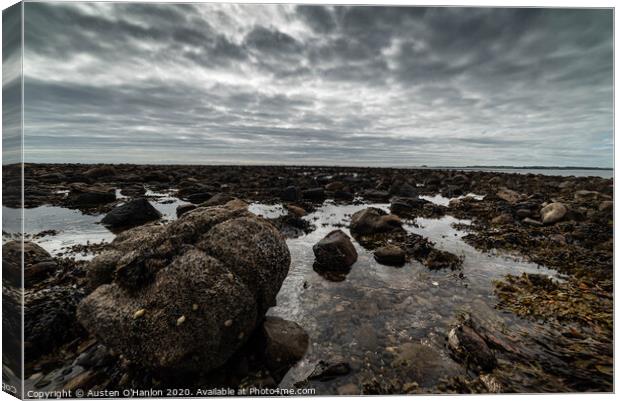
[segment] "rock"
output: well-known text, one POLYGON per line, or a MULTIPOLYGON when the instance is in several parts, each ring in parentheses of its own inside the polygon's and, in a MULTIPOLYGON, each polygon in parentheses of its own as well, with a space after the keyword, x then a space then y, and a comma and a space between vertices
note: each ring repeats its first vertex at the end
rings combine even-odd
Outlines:
POLYGON ((337 390, 338 395, 347 395, 349 396, 358 395, 362 394, 359 388, 356 384, 352 383, 348 383, 338 387, 337 390))
POLYGON ((325 190, 332 191, 336 191, 341 190, 343 189, 345 185, 343 182, 339 181, 334 181, 325 185, 325 190))
POLYGON ((101 223, 111 228, 129 228, 143 224, 147 222, 159 219, 162 215, 144 198, 137 198, 114 208, 103 217, 101 223))
POLYGON ((514 222, 512 215, 508 213, 503 213, 491 219, 491 223, 494 225, 501 225, 510 224, 514 222))
MULTIPOLYGON (((28 288, 42 281, 53 274, 57 268, 57 264, 48 252, 35 243, 28 241, 24 241, 23 245, 24 259, 24 269, 23 273, 25 282, 25 287, 28 288)), ((2 269, 3 279, 8 281, 12 285, 16 287, 21 287, 22 273, 22 245, 21 241, 10 241, 2 245, 2 269)))
POLYGON ((524 224, 525 224, 533 226, 543 226, 543 223, 540 221, 535 220, 530 218, 526 218, 522 220, 524 224))
POLYGON ((312 201, 321 202, 325 200, 325 193, 323 188, 317 187, 319 188, 315 188, 304 190, 302 193, 302 197, 305 199, 311 200, 312 201))
POLYGON ((183 204, 185 205, 181 205, 177 206, 176 212, 177 218, 180 217, 187 212, 188 212, 197 208, 197 206, 193 204, 183 204))
POLYGON ((402 224, 397 215, 389 215, 381 209, 371 207, 359 211, 353 214, 351 218, 350 228, 352 233, 355 235, 363 235, 387 232, 402 228, 402 224))
POLYGON ((264 357, 267 365, 270 370, 275 371, 287 370, 304 356, 309 344, 309 339, 307 334, 297 323, 285 320, 278 317, 268 316, 263 323, 262 330, 262 336, 265 342, 264 347, 264 357))
POLYGON ((346 375, 351 372, 351 368, 349 364, 345 362, 326 362, 321 360, 318 363, 312 373, 308 376, 307 380, 314 381, 323 381, 321 382, 332 380, 338 377, 346 375))
POLYGON ((493 353, 485 341, 477 331, 466 321, 457 325, 451 329, 448 335, 448 347, 457 359, 463 361, 476 372, 488 372, 494 369, 497 364, 497 361, 493 353))
POLYGON ((401 248, 394 245, 389 244, 379 248, 375 250, 374 255, 375 260, 379 263, 386 265, 397 266, 401 266, 405 264, 406 259, 406 255, 405 251, 401 248))
POLYGON ((211 193, 207 192, 198 192, 196 193, 192 193, 186 196, 187 201, 188 201, 195 204, 199 204, 208 201, 212 197, 211 193))
POLYGON ((95 178, 107 177, 116 175, 116 171, 114 167, 110 166, 97 166, 99 167, 94 167, 87 170, 84 174, 86 177, 97 179, 95 178))
POLYGON ((574 197, 575 201, 587 201, 596 200, 602 197, 602 194, 596 191, 580 190, 575 192, 574 197))
POLYGON ((400 182, 398 183, 394 183, 390 188, 389 192, 390 194, 402 197, 413 198, 417 197, 418 193, 415 187, 414 187, 408 183, 404 182, 404 183, 400 182))
POLYGON ((69 207, 91 207, 109 203, 116 200, 115 190, 112 188, 98 185, 94 186, 87 186, 80 184, 74 184, 71 188, 68 196, 66 202, 69 207))
POLYGON ((89 264, 86 270, 86 274, 88 285, 92 291, 103 284, 107 284, 112 282, 116 273, 117 265, 118 261, 144 244, 151 243, 154 237, 161 235, 165 227, 161 225, 143 225, 119 233, 111 243, 111 247, 95 257, 89 264))
POLYGON ((301 197, 301 191, 295 186, 290 186, 281 191, 280 197, 283 201, 294 202, 298 201, 301 197))
POLYGON ((419 198, 398 197, 394 197, 391 201, 390 208, 391 213, 401 216, 410 216, 413 212, 422 210, 426 204, 430 203, 429 201, 419 198))
POLYGON ((285 240, 271 224, 247 211, 245 204, 233 201, 225 205, 195 209, 165 226, 152 225, 139 227, 123 233, 110 246, 110 250, 94 259, 86 268, 100 271, 95 277, 101 279, 103 272, 112 272, 113 282, 100 286, 79 304, 77 316, 81 324, 107 347, 143 367, 156 370, 207 371, 222 365, 244 344, 269 307, 274 306, 276 296, 289 269, 290 255, 285 240), (133 317, 140 308, 145 310, 139 318, 133 317), (180 316, 185 316, 183 323, 177 326, 180 316))
POLYGON ((599 205, 599 211, 604 212, 609 211, 613 211, 613 201, 602 201, 599 205))
POLYGON ((26 357, 32 360, 51 351, 56 347, 74 339, 81 331, 76 319, 76 307, 84 296, 83 290, 70 287, 55 286, 34 292, 27 291, 24 296, 24 348, 26 357))
POLYGON ((528 209, 522 209, 524 208, 516 210, 516 214, 517 218, 522 219, 526 218, 527 217, 531 217, 532 212, 528 209))
POLYGON ((342 230, 333 230, 312 247, 316 260, 316 264, 327 270, 345 270, 355 263, 358 256, 354 246, 348 236, 342 230))
POLYGON ((567 212, 565 205, 559 202, 554 202, 549 204, 542 208, 541 212, 542 224, 553 224, 563 219, 567 212))
POLYGON ((509 203, 513 204, 517 202, 521 199, 521 194, 515 191, 503 187, 499 189, 499 190, 496 194, 499 198, 504 200, 509 203))
POLYGON ((216 206, 225 204, 230 201, 237 198, 229 194, 223 193, 219 193, 214 195, 206 201, 199 205, 202 207, 216 206))
POLYGON ((385 191, 377 190, 372 189, 374 190, 367 190, 362 192, 362 195, 365 199, 373 201, 385 201, 389 200, 390 196, 389 192, 385 191))
POLYGON ((334 197, 335 199, 344 200, 353 200, 354 198, 354 194, 348 191, 338 190, 334 192, 334 197))
POLYGON ((285 206, 288 211, 288 212, 297 217, 302 217, 306 215, 306 211, 302 208, 294 205, 290 205, 290 204, 285 206))

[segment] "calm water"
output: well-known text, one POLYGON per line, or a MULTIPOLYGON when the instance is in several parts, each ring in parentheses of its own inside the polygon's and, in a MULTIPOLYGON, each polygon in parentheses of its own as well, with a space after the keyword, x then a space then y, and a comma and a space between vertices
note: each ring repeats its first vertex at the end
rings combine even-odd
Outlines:
MULTIPOLYGON (((536 356, 554 352, 535 341, 543 333, 549 337, 555 335, 544 326, 522 320, 496 309, 497 300, 493 292, 493 280, 500 279, 507 274, 540 273, 561 279, 553 271, 503 255, 483 254, 461 240, 466 232, 453 228, 454 223, 469 225, 469 221, 447 216, 437 219, 418 218, 405 224, 405 230, 430 238, 439 249, 449 251, 464 258, 463 277, 456 271, 431 271, 415 260, 400 268, 377 264, 371 253, 354 241, 359 257, 344 281, 338 282, 328 281, 313 270, 314 255, 311 247, 332 230, 338 228, 349 234, 348 227, 351 215, 362 208, 373 206, 388 210, 389 204, 339 205, 326 201, 321 208, 304 217, 316 226, 316 231, 287 241, 292 257, 291 266, 277 299, 278 305, 267 312, 299 323, 309 334, 311 344, 304 358, 288 372, 280 386, 289 387, 306 378, 319 361, 347 361, 353 369, 352 374, 326 382, 313 382, 308 385, 315 388, 319 394, 334 394, 340 385, 353 384, 361 388, 363 381, 382 377, 397 378, 401 383, 416 382, 423 388, 430 388, 438 384, 442 378, 466 373, 463 367, 450 358, 445 347, 445 336, 460 314, 468 311, 486 326, 503 333, 508 326, 511 334, 507 341, 511 341, 517 346, 527 346, 536 356), (402 365, 403 357, 410 363, 402 365)), ((32 233, 53 229, 59 230, 59 234, 35 240, 51 253, 63 252, 70 245, 113 240, 114 235, 98 223, 102 216, 89 216, 76 211, 55 207, 44 206, 27 211, 27 230, 32 233)), ((174 219, 176 206, 182 203, 171 193, 150 193, 152 204, 169 219, 174 219)), ((275 218, 285 212, 282 206, 252 203, 249 210, 267 218, 275 218)), ((447 204, 448 198, 432 197, 433 202, 447 204)), ((53 381, 46 389, 62 386, 64 382, 53 381)), ((77 368, 63 380, 69 380, 82 369, 77 368)), ((60 370, 47 372, 49 377, 59 377, 60 370)), ((81 255, 86 259, 93 255, 81 255)))
POLYGON ((473 168, 454 168, 455 170, 468 171, 485 171, 516 174, 538 174, 552 176, 566 176, 585 177, 592 176, 606 178, 613 178, 614 174, 613 169, 598 170, 576 169, 513 169, 473 168))

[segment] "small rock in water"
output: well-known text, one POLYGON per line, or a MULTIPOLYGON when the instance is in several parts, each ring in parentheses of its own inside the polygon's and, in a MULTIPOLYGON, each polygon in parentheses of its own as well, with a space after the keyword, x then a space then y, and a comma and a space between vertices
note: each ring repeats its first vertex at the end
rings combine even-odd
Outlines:
POLYGON ((379 263, 392 266, 401 266, 405 264, 406 259, 406 255, 405 251, 401 248, 394 245, 389 244, 379 248, 374 251, 374 257, 377 261, 379 263))
POLYGON ((309 345, 309 338, 306 332, 297 323, 285 320, 278 317, 268 316, 263 323, 262 332, 262 336, 265 343, 264 348, 265 359, 268 367, 274 371, 286 370, 303 357, 309 345))
POLYGON ((356 262, 358 257, 357 252, 349 237, 341 230, 334 230, 327 235, 313 246, 313 251, 316 258, 316 264, 326 270, 341 270, 349 268, 352 264, 356 262))
POLYGON ((371 207, 359 211, 353 214, 351 218, 350 228, 352 233, 355 235, 362 235, 387 232, 403 228, 400 218, 395 215, 389 215, 381 209, 371 207))

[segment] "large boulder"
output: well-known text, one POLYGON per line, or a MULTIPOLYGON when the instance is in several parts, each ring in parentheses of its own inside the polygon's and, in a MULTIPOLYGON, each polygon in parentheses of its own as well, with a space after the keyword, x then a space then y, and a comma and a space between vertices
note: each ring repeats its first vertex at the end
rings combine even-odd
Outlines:
POLYGON ((542 208, 541 212, 542 224, 553 224, 563 219, 567 212, 567 209, 565 205, 559 202, 554 202, 549 204, 542 208))
POLYGON ((114 167, 108 165, 99 166, 93 167, 87 170, 84 175, 90 178, 95 179, 104 177, 108 177, 116 175, 117 173, 114 167))
MULTIPOLYGON (((23 246, 24 268, 23 274, 25 280, 24 287, 30 287, 52 275, 56 270, 58 266, 50 254, 34 242, 24 241, 23 246)), ((21 286, 22 266, 22 245, 21 241, 10 241, 2 245, 3 275, 3 279, 17 287, 21 286)))
POLYGON ((188 212, 167 226, 144 226, 131 230, 111 244, 111 250, 95 258, 89 266, 99 272, 88 276, 102 282, 113 280, 108 284, 101 285, 82 302, 78 309, 78 319, 87 330, 96 335, 103 344, 147 369, 193 371, 206 371, 220 366, 244 344, 269 307, 275 305, 276 296, 289 269, 290 255, 285 240, 271 224, 247 211, 247 205, 233 201, 223 206, 201 207, 188 212))
POLYGON ((114 208, 103 217, 101 223, 111 228, 117 229, 120 228, 130 228, 161 218, 161 213, 154 208, 145 198, 137 198, 114 208))
POLYGON ((333 230, 312 247, 316 258, 316 264, 327 270, 344 270, 350 267, 357 259, 358 255, 349 237, 342 230, 333 230))
POLYGON ((390 209, 391 213, 401 216, 407 216, 419 212, 423 210, 426 204, 432 203, 422 198, 416 197, 395 197, 391 199, 390 209))
POLYGON ((378 233, 389 232, 402 227, 402 224, 398 216, 389 214, 380 209, 372 207, 368 207, 353 214, 351 218, 350 229, 352 234, 357 235, 365 235, 378 233))

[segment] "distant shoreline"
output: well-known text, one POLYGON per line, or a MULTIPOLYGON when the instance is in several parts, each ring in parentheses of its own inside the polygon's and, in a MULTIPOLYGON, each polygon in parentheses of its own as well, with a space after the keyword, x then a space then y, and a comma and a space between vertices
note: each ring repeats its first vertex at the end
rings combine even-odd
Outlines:
POLYGON ((553 166, 464 166, 460 167, 440 166, 436 166, 430 167, 424 166, 421 168, 440 169, 508 169, 541 170, 606 170, 613 170, 613 167, 585 167, 567 166, 563 167, 553 166))

